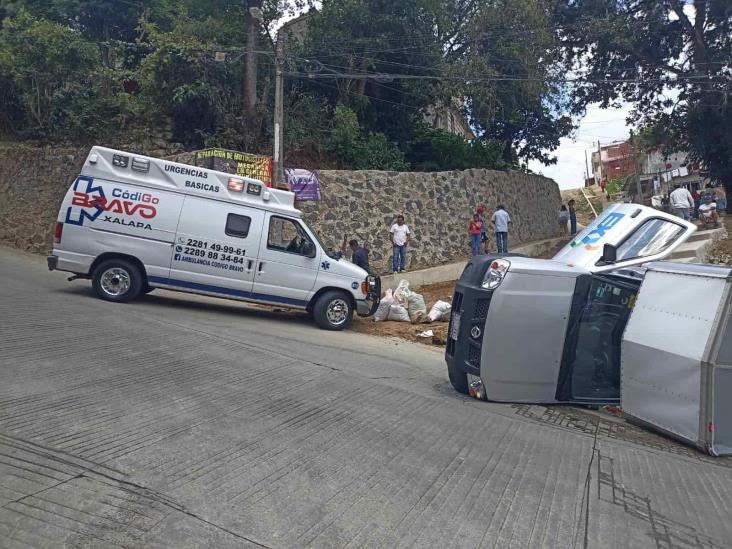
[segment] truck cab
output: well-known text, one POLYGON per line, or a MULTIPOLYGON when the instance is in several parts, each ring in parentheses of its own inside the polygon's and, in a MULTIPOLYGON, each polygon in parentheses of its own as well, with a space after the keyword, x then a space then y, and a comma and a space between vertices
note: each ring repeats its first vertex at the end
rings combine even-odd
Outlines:
POLYGON ((449 381, 458 392, 469 394, 471 381, 480 386, 481 397, 500 402, 610 404, 620 402, 620 351, 622 336, 644 276, 642 264, 666 258, 696 230, 696 226, 677 217, 638 204, 612 204, 550 260, 528 258, 509 254, 476 256, 466 265, 455 291, 446 352, 449 381))

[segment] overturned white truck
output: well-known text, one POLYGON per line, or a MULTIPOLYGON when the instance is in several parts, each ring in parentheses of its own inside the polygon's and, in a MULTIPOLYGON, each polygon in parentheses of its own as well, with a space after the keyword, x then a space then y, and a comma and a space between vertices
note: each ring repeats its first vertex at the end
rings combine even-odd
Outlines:
POLYGON ((637 204, 613 204, 549 261, 510 255, 475 256, 467 265, 455 289, 446 355, 449 376, 454 389, 468 394, 470 379, 480 378, 485 399, 502 402, 620 404, 626 394, 633 394, 631 408, 647 394, 656 396, 658 402, 671 395, 664 405, 669 418, 662 412, 655 416, 643 407, 638 418, 714 453, 732 452, 732 414, 722 398, 715 410, 714 391, 732 392, 732 324, 730 320, 732 269, 659 262, 690 237, 697 227, 674 216, 637 204), (690 430, 692 407, 697 421, 694 435, 690 430), (689 327, 699 321, 708 332, 689 327), (728 426, 717 420, 726 413, 728 426), (658 311, 657 317, 648 316, 648 310, 658 311), (675 426, 683 420, 683 433, 675 426), (662 282, 669 277, 675 278, 672 284, 662 282), (694 403, 690 394, 698 389, 694 403))

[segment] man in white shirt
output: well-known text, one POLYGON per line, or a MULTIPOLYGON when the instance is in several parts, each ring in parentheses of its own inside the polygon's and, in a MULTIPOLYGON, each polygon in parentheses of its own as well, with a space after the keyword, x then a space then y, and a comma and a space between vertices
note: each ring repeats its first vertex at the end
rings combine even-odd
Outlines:
POLYGON ((508 227, 512 222, 510 216, 505 210, 503 205, 498 205, 496 210, 492 216, 491 221, 493 223, 495 230, 497 246, 497 253, 508 253, 508 227))
POLYGON ((676 185, 674 190, 669 197, 671 207, 675 215, 687 221, 690 221, 690 210, 694 208, 694 201, 690 192, 684 187, 676 185))
POLYGON ((406 271, 406 261, 407 247, 410 241, 410 229, 404 222, 404 217, 398 214, 396 221, 390 228, 390 238, 393 249, 392 263, 393 273, 402 272, 406 271))
POLYGON ((705 229, 712 227, 719 227, 719 218, 716 204, 712 199, 711 193, 704 196, 704 203, 699 208, 699 215, 705 229))

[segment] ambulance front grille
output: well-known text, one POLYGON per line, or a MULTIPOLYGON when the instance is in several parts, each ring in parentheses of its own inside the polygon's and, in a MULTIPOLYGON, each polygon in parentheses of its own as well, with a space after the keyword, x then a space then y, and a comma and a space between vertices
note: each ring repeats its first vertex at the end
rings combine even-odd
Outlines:
POLYGON ((472 366, 476 368, 480 366, 481 355, 481 351, 480 347, 477 347, 472 344, 469 344, 468 349, 468 363, 472 366))

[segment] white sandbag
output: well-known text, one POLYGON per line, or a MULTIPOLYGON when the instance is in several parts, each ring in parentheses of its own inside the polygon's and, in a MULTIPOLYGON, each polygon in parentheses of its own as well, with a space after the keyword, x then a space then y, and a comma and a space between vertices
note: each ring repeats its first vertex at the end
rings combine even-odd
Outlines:
POLYGON ((418 322, 422 321, 426 318, 427 314, 426 304, 422 295, 412 291, 408 299, 407 308, 409 316, 412 322, 418 322))
POLYGON ((384 296, 381 300, 378 307, 373 316, 373 320, 376 322, 384 321, 388 319, 389 314, 389 310, 394 301, 391 289, 387 289, 384 296))
POLYGON ((400 303, 403 307, 407 305, 409 298, 413 293, 409 288, 409 284, 407 280, 402 279, 399 283, 393 294, 395 302, 400 303))
POLYGON ((396 304, 392 304, 389 309, 388 320, 393 321, 398 321, 409 322, 410 320, 407 309, 400 305, 396 304))
POLYGON ((429 319, 432 321, 445 320, 449 319, 449 314, 451 310, 451 304, 444 301, 438 300, 432 307, 428 315, 429 319))

